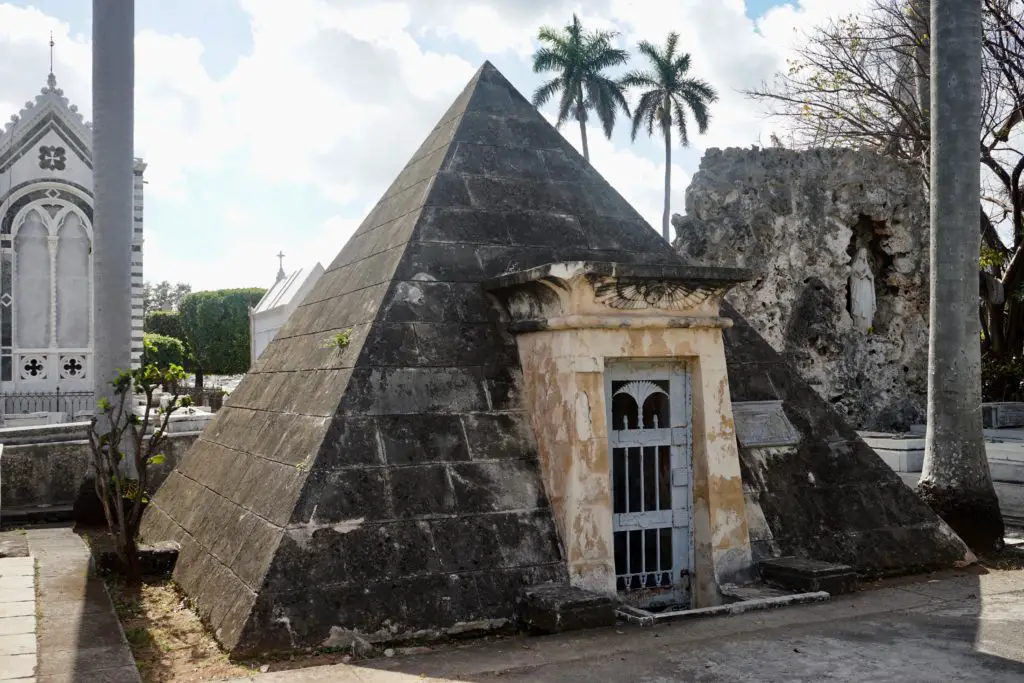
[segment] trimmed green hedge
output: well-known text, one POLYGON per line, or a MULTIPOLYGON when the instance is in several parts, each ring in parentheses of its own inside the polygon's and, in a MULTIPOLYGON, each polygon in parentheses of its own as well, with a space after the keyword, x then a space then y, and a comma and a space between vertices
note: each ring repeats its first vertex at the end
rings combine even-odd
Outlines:
POLYGON ((248 371, 250 363, 249 308, 256 305, 266 292, 261 288, 247 288, 197 292, 188 294, 180 301, 179 312, 182 330, 196 367, 197 385, 201 385, 201 374, 240 374, 248 371))
POLYGON ((173 311, 157 310, 147 314, 144 319, 144 332, 171 337, 184 341, 185 337, 179 313, 173 311))

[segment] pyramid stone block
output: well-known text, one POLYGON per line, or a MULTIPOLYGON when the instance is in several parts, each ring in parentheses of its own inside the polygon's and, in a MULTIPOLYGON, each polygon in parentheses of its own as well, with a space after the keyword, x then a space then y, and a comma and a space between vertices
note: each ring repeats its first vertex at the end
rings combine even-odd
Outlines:
MULTIPOLYGON (((538 464, 537 448, 522 395, 522 371, 505 312, 480 286, 488 278, 561 260, 678 265, 681 259, 493 66, 486 62, 438 123, 160 490, 147 510, 142 532, 145 541, 176 540, 182 545, 174 576, 225 647, 235 654, 347 645, 355 639, 393 641, 500 627, 513 617, 513 599, 525 587, 566 580, 567 573, 538 464), (335 334, 348 331, 347 344, 333 344, 335 334)), ((853 467, 858 481, 881 481, 885 467, 814 395, 782 385, 787 408, 805 443, 798 466, 823 468, 814 458, 829 458, 833 481, 853 467)), ((807 548, 809 529, 791 527, 785 511, 816 499, 817 492, 785 483, 790 464, 775 478, 769 462, 757 476, 797 497, 788 503, 767 488, 757 491, 779 547, 807 548)), ((902 533, 905 546, 935 565, 950 561, 953 554, 933 543, 938 520, 904 495, 906 511, 886 509, 885 528, 902 533)), ((773 372, 785 372, 777 355, 749 328, 726 338, 739 362, 758 361, 773 372)), ((875 521, 832 515, 832 528, 860 535, 875 521)), ((756 385, 742 385, 737 393, 756 394, 756 385)), ((847 495, 837 484, 829 493, 847 495)))

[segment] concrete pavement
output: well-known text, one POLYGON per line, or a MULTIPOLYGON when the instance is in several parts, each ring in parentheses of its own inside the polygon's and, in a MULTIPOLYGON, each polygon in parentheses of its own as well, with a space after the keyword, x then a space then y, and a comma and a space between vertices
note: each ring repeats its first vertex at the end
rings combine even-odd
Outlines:
POLYGON ((1024 679, 1024 570, 984 574, 950 573, 940 579, 895 581, 886 587, 838 597, 824 604, 656 626, 652 628, 623 627, 580 634, 537 638, 514 638, 440 649, 427 654, 376 660, 356 665, 338 665, 290 671, 272 672, 236 679, 232 683, 403 683, 415 681, 505 681, 539 683, 627 683, 806 681, 973 681, 1018 683, 1024 679))
POLYGON ((34 680, 37 659, 36 624, 35 566, 33 557, 0 557, 0 681, 11 681, 23 683, 34 680))
POLYGON ((38 683, 136 683, 141 680, 132 655, 103 581, 90 572, 90 551, 81 538, 67 526, 29 529, 27 533, 30 552, 38 561, 39 593, 38 646, 39 652, 38 683))

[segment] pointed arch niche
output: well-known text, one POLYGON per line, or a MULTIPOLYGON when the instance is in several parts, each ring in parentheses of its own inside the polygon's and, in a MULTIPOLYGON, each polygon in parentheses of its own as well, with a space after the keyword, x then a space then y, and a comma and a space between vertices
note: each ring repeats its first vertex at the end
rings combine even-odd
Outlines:
POLYGON ((91 241, 83 217, 69 208, 62 216, 59 224, 56 257, 56 316, 57 346, 66 349, 84 349, 89 346, 90 337, 91 295, 90 261, 91 241))
POLYGON ((45 189, 32 192, 27 201, 8 203, 9 211, 0 231, 0 330, 3 341, 0 350, 0 382, 31 385, 32 390, 49 390, 55 388, 81 388, 89 380, 92 338, 92 236, 91 221, 80 200, 64 191, 45 189))
POLYGON ((48 216, 42 207, 32 207, 27 211, 23 222, 17 227, 14 237, 15 260, 14 306, 15 316, 15 345, 24 349, 39 349, 48 347, 50 343, 51 262, 49 248, 48 216))

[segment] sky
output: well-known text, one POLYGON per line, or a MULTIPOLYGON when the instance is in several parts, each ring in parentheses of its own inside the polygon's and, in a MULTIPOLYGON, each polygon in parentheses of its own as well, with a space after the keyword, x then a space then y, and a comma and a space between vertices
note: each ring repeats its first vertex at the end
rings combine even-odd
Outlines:
MULTIPOLYGON (((630 50, 641 39, 661 44, 670 29, 680 33, 680 46, 692 56, 691 73, 710 82, 720 94, 707 135, 691 135, 691 147, 673 149, 671 211, 684 213, 685 190, 706 148, 765 145, 778 124, 741 93, 773 77, 810 28, 834 17, 864 10, 867 0, 477 0, 136 0, 136 154, 146 159, 145 278, 190 283, 194 290, 272 285, 277 268, 276 254, 283 250, 286 270, 319 262, 327 266, 479 66, 488 59, 528 98, 545 77, 532 73, 531 60, 538 25, 566 25, 575 10, 588 27, 616 30, 622 46, 630 50)), ((54 69, 59 85, 90 120, 91 4, 88 0, 0 0, 0 121, 5 121, 44 86, 49 67, 49 36, 55 35, 54 69)), ((596 127, 589 130, 591 163, 654 226, 661 227, 665 151, 659 139, 630 140, 628 121, 620 119, 610 141, 596 127)), ((563 127, 568 142, 580 148, 578 126, 563 127)))

